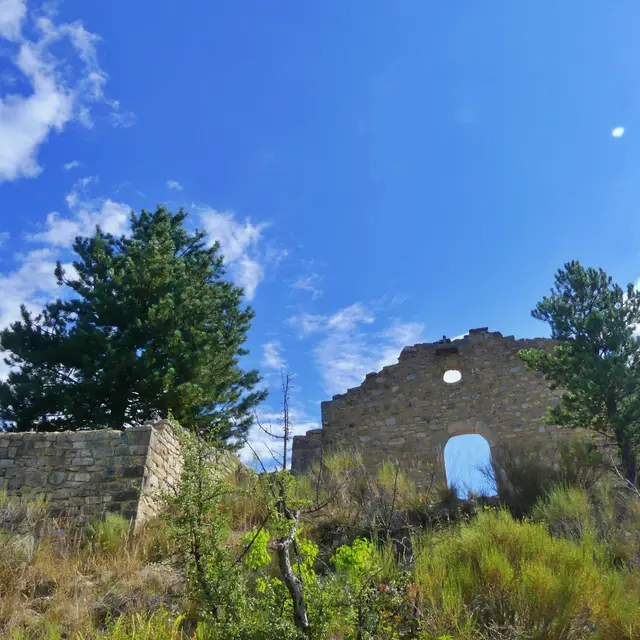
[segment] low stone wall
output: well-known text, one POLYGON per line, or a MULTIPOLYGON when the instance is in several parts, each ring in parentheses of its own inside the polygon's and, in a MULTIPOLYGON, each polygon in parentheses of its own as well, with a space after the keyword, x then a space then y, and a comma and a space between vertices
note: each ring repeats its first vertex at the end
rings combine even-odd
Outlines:
POLYGON ((118 431, 108 430, 50 433, 18 433, 0 434, 0 490, 6 490, 9 495, 44 499, 51 516, 70 519, 74 526, 84 526, 90 517, 102 515, 106 512, 117 512, 132 520, 136 528, 156 512, 159 505, 153 498, 153 493, 177 483, 181 469, 180 446, 169 421, 160 421, 154 424, 118 431))

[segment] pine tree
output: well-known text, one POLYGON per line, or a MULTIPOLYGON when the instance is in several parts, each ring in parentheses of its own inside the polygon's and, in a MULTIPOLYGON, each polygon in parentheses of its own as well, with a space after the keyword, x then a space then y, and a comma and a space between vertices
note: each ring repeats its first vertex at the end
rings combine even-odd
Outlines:
POLYGON ((251 424, 251 411, 267 394, 256 389, 261 379, 255 370, 244 372, 239 368, 239 358, 248 352, 242 347, 254 313, 242 303, 243 290, 223 278, 225 272, 217 243, 208 248, 203 231, 191 233, 183 226, 187 215, 181 210, 174 215, 161 207, 152 213, 131 214, 131 235, 117 238, 98 229, 92 238, 77 237, 73 248, 78 257, 67 274, 59 262, 55 271, 58 282, 67 292, 35 317, 23 307, 20 319, 0 333, 0 347, 10 355, 4 361, 15 368, 0 386, 0 415, 5 429, 49 431, 90 428, 121 428, 172 414, 185 428, 223 440, 244 435, 251 424))
POLYGON ((634 486, 637 482, 637 458, 640 441, 640 339, 635 332, 640 320, 640 292, 630 283, 625 290, 601 269, 585 268, 573 260, 557 271, 551 295, 543 299, 532 312, 534 318, 547 322, 551 328, 551 337, 559 342, 551 353, 538 350, 524 350, 519 353, 528 368, 542 372, 552 387, 566 390, 560 402, 550 407, 546 419, 550 423, 565 427, 590 429, 612 439, 618 447, 625 477, 634 486))

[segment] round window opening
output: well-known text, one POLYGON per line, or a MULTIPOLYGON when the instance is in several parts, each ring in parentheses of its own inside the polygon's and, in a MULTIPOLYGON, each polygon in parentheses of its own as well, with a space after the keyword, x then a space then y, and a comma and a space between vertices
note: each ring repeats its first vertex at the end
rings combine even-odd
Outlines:
POLYGON ((445 372, 443 378, 444 382, 450 384, 456 383, 460 381, 462 377, 461 371, 453 369, 445 372))

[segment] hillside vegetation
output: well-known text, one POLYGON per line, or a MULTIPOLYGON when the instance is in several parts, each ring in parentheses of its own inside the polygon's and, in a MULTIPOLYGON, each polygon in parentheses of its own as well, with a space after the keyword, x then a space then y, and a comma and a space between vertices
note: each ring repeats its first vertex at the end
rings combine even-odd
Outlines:
POLYGON ((640 637, 640 497, 585 452, 588 448, 575 447, 560 470, 534 463, 507 478, 513 497, 519 488, 540 493, 523 512, 522 504, 500 505, 490 499, 458 500, 452 491, 435 486, 420 490, 410 478, 390 463, 373 475, 365 473, 357 455, 335 455, 324 467, 296 480, 285 471, 259 475, 247 471, 224 480, 211 473, 213 460, 189 453, 180 491, 167 500, 165 514, 131 537, 128 523, 115 515, 90 525, 85 535, 74 540, 61 536, 54 523, 44 524, 42 503, 1 499, 4 528, 0 558, 0 623, 4 638, 21 639, 93 638, 166 640, 179 638, 218 639, 370 638, 473 639, 478 638, 583 639, 631 639, 640 637), (289 532, 286 519, 278 515, 272 492, 273 486, 285 488, 288 508, 301 510, 298 526, 292 537, 292 570, 300 582, 308 616, 308 628, 301 631, 279 559, 278 545, 289 532))

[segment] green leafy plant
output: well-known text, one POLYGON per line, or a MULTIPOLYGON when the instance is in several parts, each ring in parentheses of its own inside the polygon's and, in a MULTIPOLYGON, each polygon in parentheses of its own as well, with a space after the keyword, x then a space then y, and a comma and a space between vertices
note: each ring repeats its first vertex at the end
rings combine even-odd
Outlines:
POLYGON ((102 517, 93 517, 89 522, 86 529, 86 533, 87 539, 90 544, 107 552, 114 552, 125 543, 131 531, 131 521, 119 514, 115 513, 107 513, 102 517))
POLYGON ((225 509, 224 499, 237 490, 226 481, 224 470, 224 453, 201 437, 183 433, 180 435, 183 463, 180 479, 174 493, 165 497, 172 524, 172 532, 184 566, 191 597, 197 604, 205 616, 220 622, 236 619, 240 613, 244 599, 243 589, 244 583, 240 575, 241 567, 234 559, 232 548, 229 544, 229 517, 225 509))

